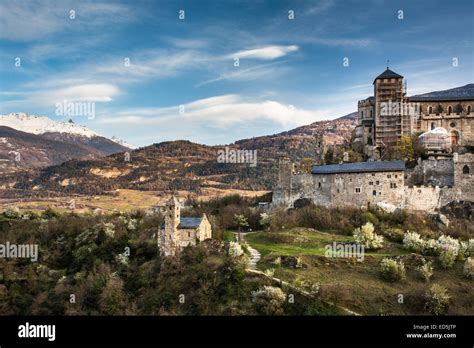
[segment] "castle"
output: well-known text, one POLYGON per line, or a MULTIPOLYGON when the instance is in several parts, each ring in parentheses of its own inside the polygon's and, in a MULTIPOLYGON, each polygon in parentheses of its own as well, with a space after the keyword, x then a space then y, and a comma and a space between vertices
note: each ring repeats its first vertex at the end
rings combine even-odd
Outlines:
POLYGON ((451 202, 457 200, 474 201, 474 180, 472 172, 474 168, 474 154, 459 154, 455 153, 453 157, 441 161, 433 159, 421 161, 412 169, 406 169, 404 161, 377 161, 314 166, 310 173, 296 173, 292 163, 288 160, 284 159, 279 162, 279 175, 277 187, 273 191, 272 206, 293 207, 298 200, 306 199, 317 205, 332 207, 348 205, 359 207, 387 207, 413 210, 434 211, 451 202))
POLYGON ((157 240, 161 255, 166 256, 172 256, 178 254, 185 246, 193 246, 202 241, 212 238, 212 228, 205 214, 201 217, 180 217, 180 204, 176 197, 173 196, 162 208, 165 220, 164 224, 161 225, 159 230, 157 240))
POLYGON ((428 132, 437 128, 444 128, 450 136, 451 144, 454 149, 460 146, 474 146, 474 97, 470 96, 457 97, 437 96, 418 96, 410 97, 406 96, 406 85, 403 81, 403 77, 387 68, 385 71, 376 77, 373 83, 374 87, 374 95, 358 102, 358 125, 355 131, 354 147, 373 159, 383 159, 383 149, 394 145, 404 135, 410 136, 414 133, 428 132))
POLYGON ((400 208, 413 210, 434 211, 455 200, 474 201, 474 154, 469 152, 468 148, 474 145, 474 97, 407 97, 402 76, 392 71, 388 69, 374 79, 374 96, 358 102, 358 122, 352 144, 354 149, 364 153, 371 161, 364 162, 314 166, 309 174, 295 171, 295 166, 286 159, 280 160, 278 183, 273 192, 273 206, 293 207, 298 200, 308 200, 315 204, 333 207, 348 205, 363 207, 379 206, 388 209, 400 208), (397 144, 403 135, 411 136, 416 133, 421 133, 420 138, 431 156, 426 160, 419 160, 414 168, 406 168, 404 161, 383 161, 384 150, 397 144))

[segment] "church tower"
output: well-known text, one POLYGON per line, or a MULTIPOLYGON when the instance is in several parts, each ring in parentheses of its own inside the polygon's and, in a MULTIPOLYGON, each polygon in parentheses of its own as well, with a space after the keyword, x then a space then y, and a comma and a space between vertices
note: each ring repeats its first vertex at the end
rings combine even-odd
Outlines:
POLYGON ((408 129, 410 120, 405 119, 400 109, 394 106, 402 106, 405 98, 403 84, 403 76, 391 71, 388 67, 385 71, 376 77, 373 83, 374 87, 375 107, 375 145, 378 147, 393 146, 400 137, 407 133, 411 134, 408 129))
POLYGON ((180 223, 180 203, 174 195, 165 205, 163 208, 163 212, 165 220, 164 226, 160 230, 158 234, 158 245, 163 255, 167 256, 175 254, 179 244, 178 227, 180 223))

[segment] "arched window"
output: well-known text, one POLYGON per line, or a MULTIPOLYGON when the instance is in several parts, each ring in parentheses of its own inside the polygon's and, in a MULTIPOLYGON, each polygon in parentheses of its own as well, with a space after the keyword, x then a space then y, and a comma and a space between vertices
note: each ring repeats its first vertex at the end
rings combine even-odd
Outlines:
POLYGON ((471 105, 468 105, 467 110, 467 114, 470 114, 471 112, 471 105))
POLYGON ((452 111, 452 106, 448 106, 447 114, 450 115, 452 111))
POLYGON ((452 145, 456 145, 460 144, 460 133, 455 130, 452 130, 451 133, 451 143, 452 145))
POLYGON ((318 183, 318 188, 321 188, 321 182, 318 183))
POLYGON ((436 124, 437 123, 433 122, 431 124, 431 130, 434 130, 436 128, 436 124))
POLYGON ((361 118, 364 118, 364 113, 365 112, 361 111, 361 118))
POLYGON ((463 170, 463 174, 468 174, 470 173, 470 169, 468 165, 464 165, 463 170))
POLYGON ((428 109, 428 114, 432 114, 433 108, 432 110, 432 106, 429 106, 428 109))

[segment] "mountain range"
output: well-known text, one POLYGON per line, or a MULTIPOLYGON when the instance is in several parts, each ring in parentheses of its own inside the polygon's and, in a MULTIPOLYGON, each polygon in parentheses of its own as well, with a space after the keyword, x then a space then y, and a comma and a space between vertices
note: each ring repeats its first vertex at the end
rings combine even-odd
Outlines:
MULTIPOLYGON (((0 197, 45 196, 52 192, 56 195, 83 194, 88 195, 106 194, 118 189, 128 189, 158 191, 172 191, 183 190, 196 192, 205 187, 231 189, 266 190, 274 186, 278 176, 278 158, 288 157, 295 161, 309 159, 314 162, 321 159, 321 142, 349 147, 352 134, 357 122, 357 111, 336 119, 316 122, 277 134, 240 140, 226 146, 209 146, 180 140, 155 144, 134 150, 122 145, 117 139, 107 139, 71 122, 44 128, 36 119, 27 128, 20 120, 16 130, 0 125, 0 167, 4 174, 0 179, 0 197), (258 165, 254 167, 243 163, 218 163, 217 153, 225 147, 237 150, 257 150, 258 165), (12 161, 15 151, 20 152, 26 165, 12 161)), ((429 95, 456 97, 474 96, 474 83, 466 86, 424 94, 429 95)))
POLYGON ((111 154, 130 150, 131 146, 115 138, 109 139, 98 134, 83 126, 75 124, 72 120, 65 122, 56 122, 46 117, 30 115, 23 113, 14 113, 6 115, 0 115, 0 173, 11 173, 26 169, 39 168, 60 164, 73 159, 90 159, 103 157, 111 154))

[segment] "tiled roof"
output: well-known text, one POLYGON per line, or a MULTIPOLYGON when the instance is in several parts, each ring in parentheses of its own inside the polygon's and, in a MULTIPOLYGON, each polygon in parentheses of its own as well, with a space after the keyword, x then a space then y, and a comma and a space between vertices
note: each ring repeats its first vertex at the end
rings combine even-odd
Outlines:
POLYGON ((374 84, 377 79, 381 79, 398 78, 402 78, 404 77, 392 71, 391 71, 388 67, 384 72, 379 75, 374 79, 374 84))
POLYGON ((363 162, 349 163, 329 165, 315 166, 312 169, 311 174, 325 174, 348 173, 373 172, 402 171, 406 170, 405 169, 405 163, 401 159, 396 161, 381 161, 363 162))

